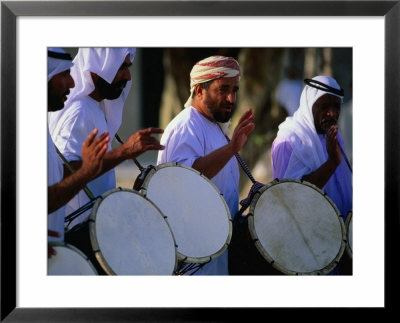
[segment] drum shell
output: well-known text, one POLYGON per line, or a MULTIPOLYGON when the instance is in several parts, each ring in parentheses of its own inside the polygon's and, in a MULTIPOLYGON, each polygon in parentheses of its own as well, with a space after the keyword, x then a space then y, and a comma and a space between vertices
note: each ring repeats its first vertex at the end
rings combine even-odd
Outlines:
POLYGON ((347 215, 345 223, 346 233, 346 252, 344 252, 342 257, 339 262, 338 266, 340 274, 343 275, 352 275, 353 271, 353 263, 352 242, 352 211, 349 211, 347 215))
POLYGON ((233 233, 230 245, 229 246, 229 254, 228 258, 229 264, 229 275, 282 275, 282 273, 272 267, 260 253, 256 247, 250 233, 248 225, 248 217, 237 214, 233 222, 233 233))
POLYGON ((96 269, 99 275, 108 275, 101 263, 100 264, 92 247, 89 226, 90 221, 88 220, 79 224, 78 224, 69 230, 65 233, 65 239, 66 243, 72 245, 78 249, 86 255, 96 269))

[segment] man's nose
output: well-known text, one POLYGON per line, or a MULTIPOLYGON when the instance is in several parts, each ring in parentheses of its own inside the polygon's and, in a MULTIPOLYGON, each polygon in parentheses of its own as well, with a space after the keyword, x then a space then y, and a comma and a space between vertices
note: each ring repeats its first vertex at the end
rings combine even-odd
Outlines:
POLYGON ((227 97, 227 101, 233 104, 236 102, 236 94, 234 92, 230 92, 232 93, 229 93, 227 97))
POLYGON ((131 74, 129 69, 128 68, 124 70, 124 72, 123 76, 125 80, 130 81, 131 79, 131 74))
POLYGON ((332 107, 330 107, 327 111, 327 116, 332 117, 336 117, 336 112, 334 108, 332 107))
POLYGON ((73 88, 75 87, 75 83, 73 78, 70 76, 69 75, 68 84, 68 88, 73 88))

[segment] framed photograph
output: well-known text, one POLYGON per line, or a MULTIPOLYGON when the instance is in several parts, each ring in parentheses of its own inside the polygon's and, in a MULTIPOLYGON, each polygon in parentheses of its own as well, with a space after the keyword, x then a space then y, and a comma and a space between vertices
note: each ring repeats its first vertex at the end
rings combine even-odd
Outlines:
POLYGON ((78 322, 90 320, 121 322, 125 321, 218 320, 234 319, 237 311, 245 312, 281 308, 373 308, 392 309, 394 305, 390 290, 399 280, 393 271, 400 224, 398 216, 398 132, 397 128, 399 103, 400 1, 166 1, 2 1, 1 6, 1 215, 1 320, 8 322, 27 321, 78 322), (46 216, 47 209, 46 130, 46 47, 78 47, 119 46, 170 48, 187 47, 331 47, 353 48, 353 163, 354 208, 356 216, 354 271, 351 277, 198 277, 189 280, 185 277, 52 277, 46 275, 46 216))

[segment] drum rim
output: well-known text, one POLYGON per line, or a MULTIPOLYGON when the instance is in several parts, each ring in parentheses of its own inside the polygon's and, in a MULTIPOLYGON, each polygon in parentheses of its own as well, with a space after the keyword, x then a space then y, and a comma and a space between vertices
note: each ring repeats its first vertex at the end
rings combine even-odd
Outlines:
POLYGON ((261 254, 267 261, 273 267, 284 274, 289 275, 325 275, 334 269, 338 264, 345 250, 346 244, 346 236, 347 232, 344 224, 343 217, 337 207, 329 197, 329 196, 315 185, 307 181, 295 179, 286 178, 284 179, 276 179, 265 185, 254 195, 250 205, 248 217, 248 227, 255 246, 261 254), (258 239, 258 237, 255 231, 254 220, 254 211, 258 200, 262 194, 264 192, 271 187, 282 183, 295 183, 307 186, 319 192, 328 201, 335 211, 341 228, 342 237, 340 247, 338 253, 332 261, 323 268, 308 272, 298 272, 290 270, 278 263, 274 261, 270 254, 264 249, 258 239))
POLYGON ((350 246, 350 242, 349 235, 350 231, 349 228, 351 222, 352 224, 352 216, 353 212, 351 211, 349 211, 347 215, 345 224, 346 232, 346 251, 350 258, 351 256, 351 259, 353 254, 352 251, 352 247, 350 246))
MULTIPOLYGON (((47 243, 52 247, 64 247, 72 250, 73 251, 74 251, 81 256, 86 260, 93 271, 94 273, 94 275, 99 275, 99 274, 95 267, 87 255, 78 248, 73 245, 68 243, 64 241, 51 241, 47 243)), ((47 273, 48 271, 48 265, 47 267, 47 273)))
POLYGON ((147 188, 149 184, 150 180, 157 171, 164 168, 173 167, 179 167, 195 173, 207 181, 214 189, 218 194, 225 208, 228 219, 229 228, 228 229, 228 235, 223 246, 216 252, 212 254, 207 256, 197 257, 189 256, 182 253, 178 250, 179 246, 178 244, 177 253, 178 261, 186 263, 190 263, 201 264, 206 263, 210 261, 219 257, 222 253, 226 251, 230 243, 232 236, 233 232, 232 217, 228 206, 222 194, 213 182, 200 172, 189 166, 181 164, 177 162, 167 162, 169 163, 164 163, 154 166, 152 170, 147 174, 140 189, 140 193, 142 193, 146 198, 147 194, 147 188))
POLYGON ((117 275, 108 263, 103 254, 101 250, 97 239, 96 228, 96 223, 97 211, 100 205, 105 198, 110 195, 119 192, 128 192, 133 193, 142 197, 153 206, 155 207, 167 225, 172 237, 174 246, 175 253, 175 261, 173 270, 171 276, 176 271, 178 263, 177 254, 177 246, 175 238, 170 225, 166 217, 156 205, 149 199, 138 191, 131 189, 118 187, 118 188, 113 189, 106 192, 98 199, 94 205, 88 220, 89 224, 89 230, 90 240, 93 252, 99 264, 106 273, 108 275, 117 275))

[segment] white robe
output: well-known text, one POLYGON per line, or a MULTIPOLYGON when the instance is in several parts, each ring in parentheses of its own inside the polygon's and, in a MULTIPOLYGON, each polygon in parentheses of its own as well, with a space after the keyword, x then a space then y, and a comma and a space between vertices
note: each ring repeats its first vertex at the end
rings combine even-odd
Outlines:
MULTIPOLYGON (((67 109, 49 113, 49 120, 51 135, 55 144, 68 161, 76 161, 82 159, 81 151, 83 143, 94 128, 98 129, 100 134, 108 130, 108 127, 102 106, 90 97, 87 96, 73 102, 67 109)), ((87 185, 90 190, 96 197, 116 187, 116 182, 114 168, 105 173, 89 183, 87 185)), ((68 215, 79 208, 86 204, 90 199, 82 189, 66 206, 66 214, 68 215)), ((90 214, 90 210, 79 216, 71 223, 70 228, 86 220, 90 214)), ((107 151, 111 151, 111 144, 109 144, 107 151)))
MULTIPOLYGON (((166 147, 163 151, 159 151, 157 164, 172 162, 176 162, 191 167, 198 158, 203 157, 224 146, 228 143, 226 138, 217 124, 211 122, 190 105, 182 111, 170 122, 161 138, 160 143, 166 147)), ((232 220, 238 210, 239 196, 238 190, 239 178, 239 171, 236 159, 232 157, 222 170, 214 177, 211 180, 223 195, 231 214, 232 220)), ((212 261, 195 274, 202 275, 228 275, 228 253, 226 250, 222 255, 212 261)))
MULTIPOLYGON (((48 133, 48 185, 49 187, 59 182, 63 179, 63 164, 55 149, 54 144, 52 140, 49 131, 48 133)), ((53 237, 48 236, 48 241, 64 241, 64 229, 65 207, 63 206, 48 215, 48 229, 55 231, 61 234, 61 238, 53 237)))

